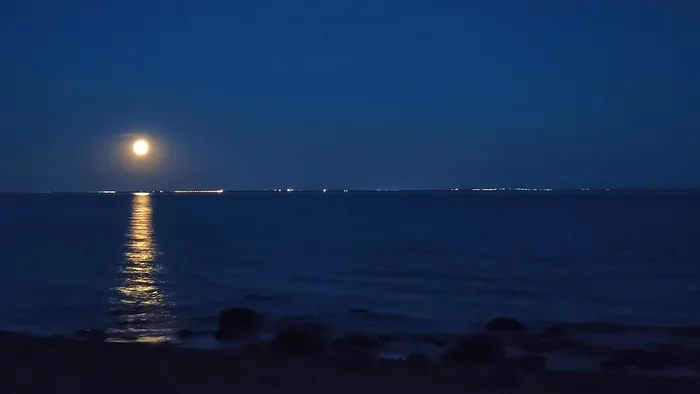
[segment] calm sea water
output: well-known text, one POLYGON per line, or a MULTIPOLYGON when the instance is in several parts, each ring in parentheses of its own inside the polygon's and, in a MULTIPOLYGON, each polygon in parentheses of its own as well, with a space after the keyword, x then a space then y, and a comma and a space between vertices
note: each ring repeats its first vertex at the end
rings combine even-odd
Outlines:
POLYGON ((179 328, 213 329, 213 319, 221 308, 238 305, 249 306, 268 314, 270 322, 298 315, 311 316, 338 329, 389 332, 457 333, 479 328, 489 319, 500 315, 515 316, 535 327, 563 321, 602 321, 628 324, 643 329, 700 324, 700 194, 689 192, 536 193, 388 192, 380 193, 229 193, 213 195, 0 195, 0 328, 45 333, 68 333, 80 328, 99 327, 153 341, 171 338, 179 328), (365 313, 350 313, 350 309, 366 309, 365 313))

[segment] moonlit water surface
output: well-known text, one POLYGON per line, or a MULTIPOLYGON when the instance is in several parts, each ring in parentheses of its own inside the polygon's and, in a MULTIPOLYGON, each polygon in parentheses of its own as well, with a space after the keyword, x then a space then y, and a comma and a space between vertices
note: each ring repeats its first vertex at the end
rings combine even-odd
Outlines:
POLYGON ((228 306, 244 305, 266 313, 270 331, 280 319, 312 317, 341 331, 370 331, 384 333, 458 333, 477 330, 490 318, 506 315, 521 319, 537 330, 556 322, 600 321, 630 325, 637 334, 623 338, 593 338, 589 340, 626 345, 674 341, 660 334, 677 326, 700 325, 700 223, 700 195, 693 193, 449 193, 230 193, 207 195, 1 195, 0 282, 0 328, 45 333, 68 333, 81 328, 104 328, 126 340, 157 341, 173 339, 178 329, 213 330, 217 312, 228 306))
POLYGON ((124 260, 120 267, 120 273, 117 284, 113 289, 114 296, 110 301, 112 306, 108 313, 113 316, 123 316, 120 322, 124 327, 117 330, 126 337, 135 337, 142 341, 153 342, 165 341, 173 337, 177 317, 171 311, 171 304, 163 287, 165 279, 165 272, 159 261, 159 254, 152 223, 152 215, 151 196, 147 194, 136 194, 133 198, 129 228, 126 239, 124 260))

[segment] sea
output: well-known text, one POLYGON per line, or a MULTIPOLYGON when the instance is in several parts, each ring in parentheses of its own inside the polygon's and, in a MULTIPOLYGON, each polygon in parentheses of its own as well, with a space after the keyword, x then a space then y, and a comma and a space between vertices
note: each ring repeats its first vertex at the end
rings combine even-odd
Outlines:
MULTIPOLYGON (((223 347, 212 336, 220 310, 237 305, 252 308, 265 315, 264 336, 270 336, 279 327, 300 322, 323 324, 335 337, 351 333, 368 333, 388 338, 383 353, 391 358, 419 350, 436 356, 463 334, 481 332, 488 321, 499 316, 513 317, 527 324, 532 341, 550 325, 569 324, 568 338, 577 344, 548 353, 555 369, 592 369, 615 348, 660 348, 700 355, 700 279, 700 191, 618 191, 488 192, 452 191, 369 192, 231 192, 204 194, 143 193, 86 194, 0 194, 0 329, 47 335, 64 334, 91 328, 106 329, 115 340, 180 343, 184 346, 223 347), (177 335, 184 329, 203 334, 184 340, 177 335)), ((523 338, 508 342, 516 353, 523 338)))

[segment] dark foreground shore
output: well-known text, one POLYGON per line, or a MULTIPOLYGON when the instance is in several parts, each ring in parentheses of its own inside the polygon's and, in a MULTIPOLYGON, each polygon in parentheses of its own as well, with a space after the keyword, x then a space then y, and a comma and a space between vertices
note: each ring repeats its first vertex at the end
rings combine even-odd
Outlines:
POLYGON ((390 392, 413 393, 629 393, 700 393, 700 380, 692 378, 676 379, 638 377, 622 373, 538 372, 523 372, 494 367, 476 368, 447 366, 438 362, 427 364, 403 361, 363 358, 353 361, 333 355, 297 356, 276 354, 263 348, 236 351, 179 348, 173 345, 155 345, 83 341, 69 338, 41 338, 20 333, 0 332, 0 393, 252 393, 386 393, 390 392))

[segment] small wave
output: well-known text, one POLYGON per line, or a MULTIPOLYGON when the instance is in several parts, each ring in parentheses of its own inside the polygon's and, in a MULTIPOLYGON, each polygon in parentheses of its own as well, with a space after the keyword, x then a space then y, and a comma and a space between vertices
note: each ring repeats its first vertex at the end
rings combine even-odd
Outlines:
POLYGON ((281 300, 287 298, 287 296, 282 294, 272 294, 268 295, 254 294, 247 294, 245 297, 247 300, 261 302, 269 302, 281 300))
POLYGON ((650 274, 657 278, 680 279, 689 279, 696 278, 699 276, 697 275, 680 272, 656 272, 652 274, 650 274))
POLYGON ((402 314, 386 313, 374 312, 370 310, 362 308, 354 308, 350 310, 350 313, 360 315, 364 318, 371 320, 390 321, 412 321, 417 319, 414 317, 402 314))
POLYGON ((146 326, 165 325, 172 324, 172 320, 165 318, 157 318, 129 317, 117 321, 116 324, 120 326, 146 326))
POLYGON ((196 317, 193 317, 192 320, 196 322, 200 322, 205 323, 210 322, 214 322, 218 321, 218 316, 200 316, 196 317))
POLYGON ((105 312, 109 316, 123 316, 132 315, 155 314, 163 314, 165 310, 169 309, 169 306, 157 305, 142 305, 134 304, 132 305, 121 306, 117 308, 110 308, 105 312))
POLYGON ((531 278, 518 278, 518 281, 524 283, 539 285, 546 285, 544 286, 553 285, 557 285, 562 283, 562 279, 561 278, 557 279, 553 279, 531 278))
POLYGON ((507 296, 528 297, 548 297, 554 295, 550 293, 537 291, 533 290, 515 289, 489 289, 477 291, 477 294, 482 295, 503 295, 507 296))
POLYGON ((589 296, 591 297, 586 297, 588 298, 592 301, 597 304, 604 305, 617 305, 624 304, 624 301, 615 298, 598 296, 589 296))
POLYGON ((403 248, 399 248, 398 251, 403 254, 421 254, 425 255, 434 253, 434 250, 430 248, 412 247, 407 247, 403 248))
POLYGON ((362 275, 380 278, 389 278, 404 279, 421 278, 425 278, 424 273, 418 272, 403 271, 393 270, 369 270, 361 273, 362 275))
POLYGON ((556 263, 561 261, 561 259, 557 257, 543 256, 532 256, 534 257, 526 258, 525 260, 534 262, 549 263, 556 263))
POLYGON ((430 280, 441 281, 452 281, 475 282, 485 282, 490 283, 500 281, 497 278, 471 275, 447 275, 430 272, 423 272, 391 270, 366 270, 358 273, 363 276, 369 276, 375 278, 410 279, 430 280))

